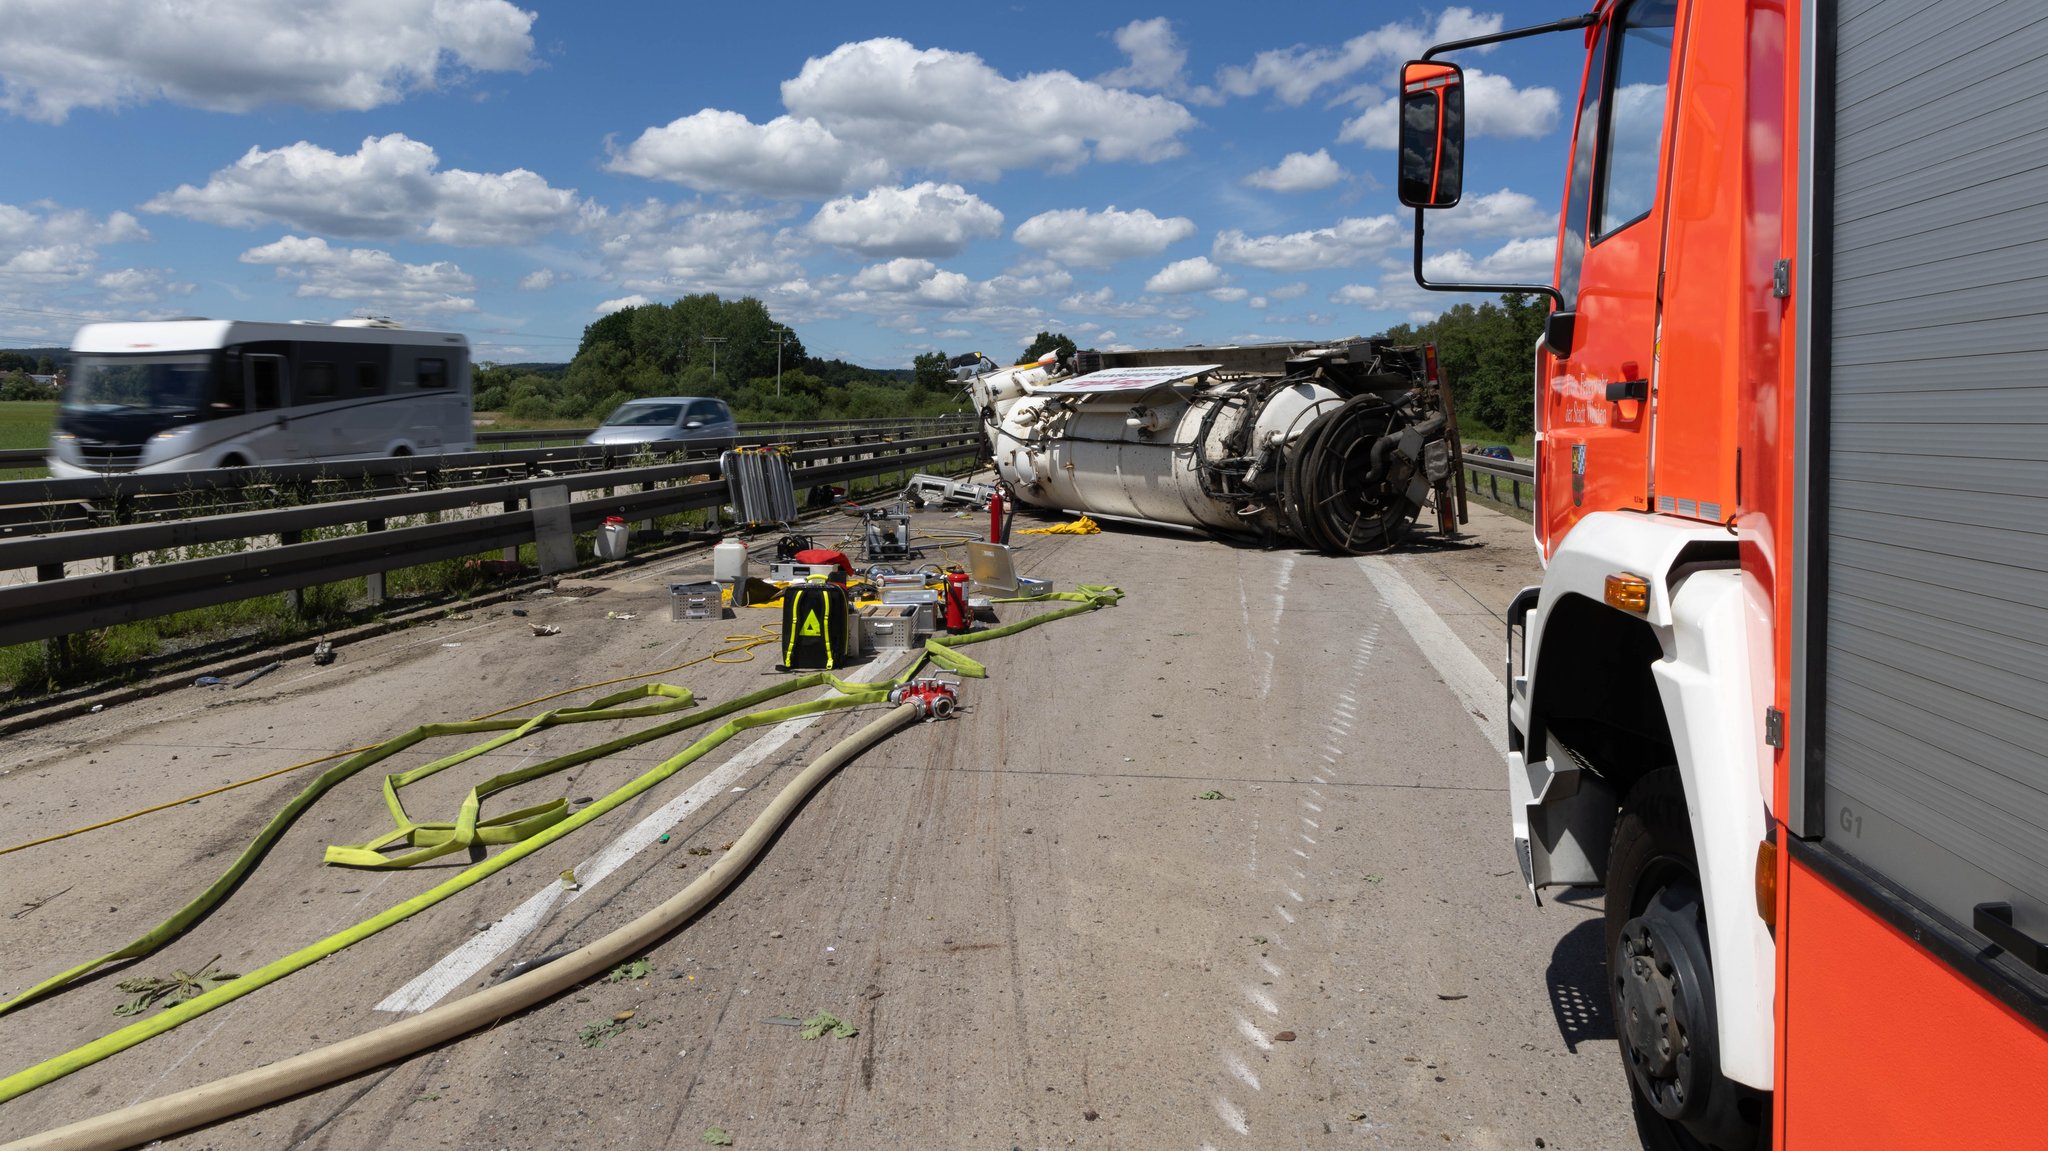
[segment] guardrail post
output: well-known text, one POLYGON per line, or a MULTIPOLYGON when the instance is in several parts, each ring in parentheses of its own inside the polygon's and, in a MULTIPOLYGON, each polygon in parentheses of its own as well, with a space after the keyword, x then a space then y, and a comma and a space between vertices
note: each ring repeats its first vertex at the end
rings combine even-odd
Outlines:
MULTIPOLYGON (((373 607, 383 605, 386 596, 385 573, 380 571, 366 575, 368 603, 373 607)), ((386 528, 386 521, 382 519, 369 519, 366 524, 366 533, 383 532, 386 528)))
MULTIPOLYGON (((502 549, 501 558, 508 563, 516 563, 519 558, 519 547, 515 545, 502 549)), ((506 513, 513 513, 519 511, 519 502, 516 498, 503 501, 501 510, 506 513)))
MULTIPOLYGON (((65 637, 54 637, 43 640, 45 666, 53 670, 62 666, 66 658, 65 637)), ((60 562, 36 565, 36 578, 38 582, 48 582, 61 580, 65 578, 64 564, 60 562)))
POLYGON ((571 515, 569 489, 565 484, 531 489, 529 496, 537 553, 539 574, 547 575, 574 569, 577 562, 575 540, 571 515))
MULTIPOLYGON (((303 590, 295 587, 286 590, 283 594, 284 603, 288 612, 295 617, 303 614, 303 590)), ((280 546, 289 546, 302 542, 302 533, 297 531, 285 531, 279 533, 280 546)))

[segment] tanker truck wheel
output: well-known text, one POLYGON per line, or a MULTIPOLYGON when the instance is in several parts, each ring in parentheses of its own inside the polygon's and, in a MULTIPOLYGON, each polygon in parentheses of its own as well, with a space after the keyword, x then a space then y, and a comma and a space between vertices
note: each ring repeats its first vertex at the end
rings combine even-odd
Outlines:
POLYGON ((1610 848, 1605 913, 1609 987, 1617 1040, 1630 1085, 1635 1122, 1644 1147, 1653 1151, 1753 1151, 1766 1145, 1770 1096, 1720 1075, 1710 954, 1696 859, 1679 771, 1671 766, 1650 773, 1635 785, 1622 806, 1610 848))

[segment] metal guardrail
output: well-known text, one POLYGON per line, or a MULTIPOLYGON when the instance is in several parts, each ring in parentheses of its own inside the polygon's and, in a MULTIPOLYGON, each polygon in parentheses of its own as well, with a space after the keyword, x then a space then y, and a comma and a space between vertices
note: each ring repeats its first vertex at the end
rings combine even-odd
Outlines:
POLYGON ((1510 501, 1517 510, 1524 510, 1522 491, 1524 485, 1529 489, 1532 503, 1536 486, 1533 461, 1505 460, 1468 452, 1463 455, 1463 466, 1469 472, 1467 490, 1476 493, 1480 486, 1480 478, 1485 476, 1488 498, 1497 503, 1510 501), (1503 480, 1507 481, 1509 489, 1509 501, 1502 501, 1500 488, 1503 480))
MULTIPOLYGON (((430 488, 467 487, 525 477, 619 468, 641 459, 646 453, 617 446, 592 446, 579 443, 556 447, 504 448, 471 452, 182 472, 114 474, 77 479, 35 479, 0 482, 0 539, 219 513, 283 502, 293 504, 430 488)), ((820 426, 752 425, 736 441, 739 446, 793 446, 883 442, 918 435, 963 434, 979 426, 960 420, 819 421, 820 426)))
MULTIPOLYGON (((386 571, 538 542, 542 529, 534 497, 556 522, 564 512, 571 532, 595 531, 609 515, 636 521, 730 502, 716 458, 621 469, 535 476, 493 483, 152 523, 94 528, 0 540, 0 570, 35 569, 38 582, 0 587, 0 646, 23 643, 361 576, 371 576, 374 599, 386 571), (274 537, 280 543, 216 556, 128 566, 134 556, 203 544, 274 537), (390 519, 454 511, 474 513, 437 523, 388 529, 390 519), (66 563, 112 558, 115 570, 67 577, 66 563), (359 528, 333 538, 306 540, 308 533, 359 528), (577 501, 575 493, 600 493, 577 501)), ((832 445, 795 451, 796 483, 800 488, 926 468, 979 454, 983 442, 974 430, 952 434, 832 445)))
MULTIPOLYGON (((776 442, 793 437, 806 437, 833 431, 859 431, 901 427, 908 434, 935 434, 953 427, 972 426, 974 416, 963 414, 933 417, 858 419, 748 423, 740 425, 741 442, 776 442)), ((579 443, 596 429, 584 427, 556 429, 484 429, 475 433, 478 446, 575 441, 579 443)), ((0 449, 0 470, 42 467, 49 453, 45 448, 0 449)))

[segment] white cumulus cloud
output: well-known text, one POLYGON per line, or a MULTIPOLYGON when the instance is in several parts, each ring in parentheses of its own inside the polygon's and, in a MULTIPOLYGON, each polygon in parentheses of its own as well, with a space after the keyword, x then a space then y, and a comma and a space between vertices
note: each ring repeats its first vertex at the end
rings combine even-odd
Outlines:
POLYGON ((1504 188, 1491 193, 1464 199, 1457 207, 1431 213, 1425 234, 1430 240, 1507 236, 1549 235, 1555 232, 1557 224, 1556 212, 1539 208, 1537 200, 1526 194, 1504 188))
POLYGON ((1332 303, 1355 305, 1366 305, 1374 303, 1379 297, 1379 291, 1371 285, 1347 284, 1338 288, 1330 298, 1332 303))
MULTIPOLYGON (((1466 126, 1467 137, 1536 138, 1548 134, 1558 123, 1561 101, 1556 90, 1545 87, 1519 88, 1507 77, 1474 69, 1464 70, 1466 126)), ((1345 123, 1339 134, 1339 142, 1356 142, 1370 148, 1393 149, 1398 146, 1398 101, 1392 96, 1345 123)))
POLYGON ((669 296, 711 291, 724 295, 757 295, 803 279, 802 238, 781 225, 781 211, 703 210, 693 206, 648 201, 605 217, 598 246, 611 274, 629 291, 669 296))
POLYGON ((295 104, 319 110, 367 110, 398 101, 411 92, 439 88, 476 71, 524 71, 533 67, 531 27, 537 15, 504 0, 299 0, 285 5, 261 0, 209 0, 203 3, 166 3, 161 0, 7 0, 0 18, 0 109, 38 120, 61 123, 74 108, 112 108, 162 100, 218 111, 243 112, 268 104, 295 104))
POLYGON ((640 293, 603 301, 592 309, 595 314, 606 315, 629 308, 640 307, 650 305, 653 301, 640 293))
POLYGON ((553 286, 558 281, 558 275, 553 269, 543 268, 530 273, 519 280, 519 288, 524 291, 543 291, 553 286))
POLYGON ((32 286, 51 287, 85 280, 96 271, 101 246, 149 239, 147 231, 129 213, 117 211, 102 219, 80 209, 68 209, 43 200, 24 207, 0 202, 0 290, 32 286))
POLYGON ((1531 283, 1548 283, 1554 266, 1556 248, 1554 237, 1511 240, 1487 255, 1476 259, 1462 248, 1430 254, 1424 258, 1424 273, 1431 281, 1449 283, 1485 280, 1531 283))
POLYGON ((1149 278, 1145 285, 1145 291, 1165 294, 1179 294, 1220 288, 1226 281, 1225 272, 1206 257, 1199 256, 1170 263, 1149 278))
POLYGON ((1343 170, 1324 148, 1312 153, 1290 153, 1272 168, 1258 170, 1245 177, 1243 181, 1247 185, 1279 192, 1293 192, 1317 190, 1331 186, 1344 176, 1343 170))
POLYGON ((253 147, 231 166, 214 172, 204 186, 184 185, 146 201, 143 209, 236 228, 272 224, 290 229, 354 238, 415 238, 456 245, 496 245, 528 242, 551 230, 573 226, 586 209, 573 190, 558 189, 525 168, 495 174, 441 168, 433 147, 399 133, 365 139, 355 153, 344 155, 305 141, 272 150, 253 147))
POLYGON ((1212 244, 1212 254, 1221 262, 1247 265, 1273 271, 1291 272, 1347 266, 1376 255, 1401 238, 1401 228, 1393 216, 1385 215, 1366 218, 1344 218, 1332 227, 1279 235, 1251 236, 1234 229, 1219 233, 1212 244))
POLYGON ((1012 236, 1019 244, 1044 251, 1053 259, 1070 266, 1105 267, 1123 259, 1156 255, 1170 245, 1193 235, 1197 227, 1186 217, 1160 218, 1147 209, 1124 211, 1112 205, 1098 214, 1084 209, 1060 209, 1039 214, 1019 225, 1012 236))
POLYGON ((805 230, 813 239, 867 256, 943 257, 959 253, 974 239, 999 235, 1003 213, 958 185, 923 182, 910 187, 876 187, 860 197, 846 197, 824 203, 805 230))
POLYGON ((1187 50, 1179 41, 1166 17, 1157 17, 1128 23, 1112 34, 1115 44, 1128 58, 1128 64, 1096 78, 1098 83, 1118 88, 1139 88, 1175 92, 1184 86, 1183 70, 1187 57, 1187 50))
POLYGON ((1140 95, 1055 70, 1008 79, 974 54, 916 47, 901 39, 881 38, 842 45, 825 56, 808 59, 798 75, 780 86, 784 105, 793 116, 815 120, 839 140, 861 145, 901 168, 920 168, 991 180, 1005 170, 1026 167, 1069 170, 1090 159, 1156 161, 1181 153, 1180 135, 1196 125, 1188 109, 1165 97, 1140 95))
POLYGON ((452 262, 440 261, 422 265, 404 263, 382 250, 331 247, 323 238, 289 236, 241 253, 242 263, 274 267, 279 279, 293 284, 296 297, 340 300, 379 310, 442 313, 475 311, 475 299, 461 294, 474 290, 474 279, 452 262))
POLYGON ((815 119, 781 116, 760 125, 735 112, 705 109, 660 127, 648 127, 633 143, 614 153, 607 167, 614 171, 678 183, 704 191, 749 193, 773 198, 823 198, 889 178, 889 164, 869 149, 841 140, 815 119))
POLYGON ((1432 43, 1495 32, 1503 26, 1499 14, 1477 14, 1465 7, 1450 7, 1440 13, 1433 28, 1411 23, 1390 23, 1350 39, 1335 47, 1299 45, 1260 52, 1249 65, 1227 67, 1219 73, 1216 87, 1230 96, 1249 97, 1268 90, 1285 104, 1299 106, 1323 88, 1343 82, 1361 71, 1374 68, 1388 71, 1417 56, 1432 43))

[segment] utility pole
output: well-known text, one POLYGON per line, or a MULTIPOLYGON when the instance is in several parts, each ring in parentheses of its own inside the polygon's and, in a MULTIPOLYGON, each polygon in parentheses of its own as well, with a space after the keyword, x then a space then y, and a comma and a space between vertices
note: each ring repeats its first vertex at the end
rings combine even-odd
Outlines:
POLYGON ((764 343, 773 342, 777 347, 776 391, 776 396, 780 398, 780 377, 782 370, 783 349, 787 340, 793 333, 787 327, 778 325, 775 329, 777 336, 773 341, 763 341, 764 343))
POLYGON ((717 381, 717 358, 718 346, 728 341, 729 337, 697 336, 696 339, 700 342, 711 345, 713 381, 717 381))

